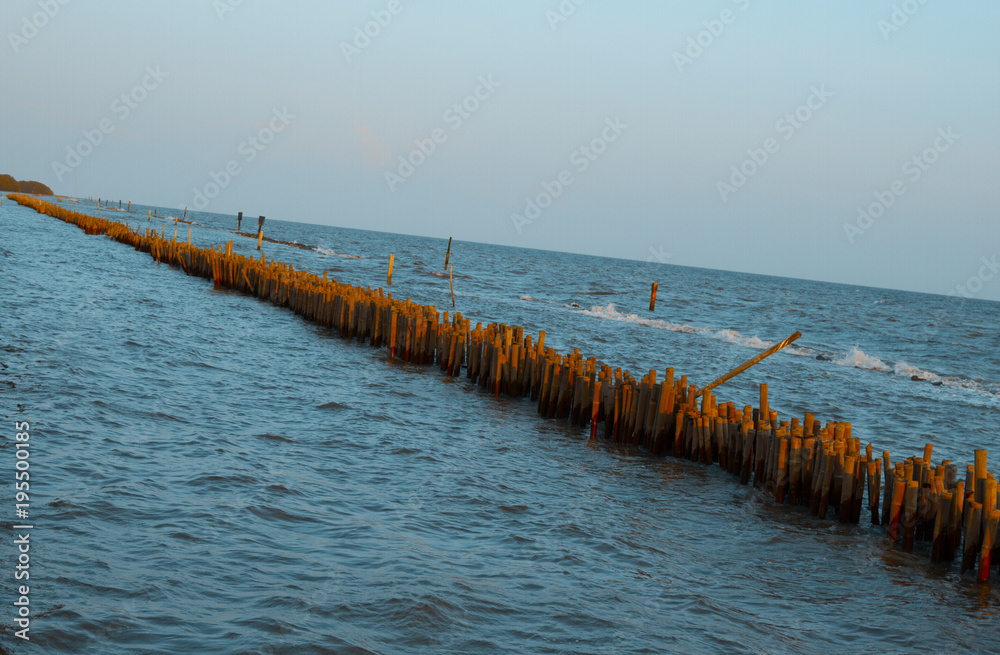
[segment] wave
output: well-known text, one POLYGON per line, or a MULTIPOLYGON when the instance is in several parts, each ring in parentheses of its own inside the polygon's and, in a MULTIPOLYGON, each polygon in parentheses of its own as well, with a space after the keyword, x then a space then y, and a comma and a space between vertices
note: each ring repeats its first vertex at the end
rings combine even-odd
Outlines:
MULTIPOLYGON (((928 382, 935 386, 966 391, 989 397, 993 401, 1000 402, 1000 383, 958 375, 946 375, 923 369, 905 362, 887 362, 879 357, 865 352, 856 345, 846 354, 819 351, 808 347, 792 345, 781 351, 795 356, 815 357, 820 353, 817 359, 841 366, 886 373, 912 380, 928 382)), ((637 314, 619 312, 613 302, 603 306, 594 306, 587 310, 571 305, 565 306, 588 316, 682 333, 700 333, 707 337, 749 349, 762 351, 773 346, 774 342, 755 336, 745 336, 732 329, 717 329, 642 317, 637 314)), ((529 295, 521 299, 530 299, 529 295)))
POLYGON ((765 350, 773 346, 774 342, 761 339, 758 336, 746 337, 734 330, 728 329, 724 329, 715 332, 711 337, 741 346, 754 349, 765 350))
POLYGON ((928 382, 934 386, 969 392, 988 397, 993 401, 1000 401, 1000 383, 987 381, 980 378, 975 379, 960 375, 949 375, 923 369, 903 361, 895 362, 887 362, 876 356, 865 353, 858 346, 854 346, 850 352, 840 359, 831 360, 833 364, 887 373, 917 382, 928 382))
POLYGON ((631 323, 676 332, 712 332, 711 328, 699 328, 684 324, 642 317, 636 314, 629 314, 618 312, 615 307, 615 303, 610 303, 605 306, 594 306, 589 310, 580 310, 582 314, 604 319, 631 323))
MULTIPOLYGON (((624 313, 617 311, 614 302, 604 306, 594 306, 589 310, 581 310, 582 314, 599 318, 624 322, 677 332, 688 333, 702 333, 707 336, 739 346, 757 350, 766 350, 776 343, 755 336, 745 336, 733 329, 718 329, 692 326, 685 323, 677 323, 656 319, 646 318, 633 313, 624 313)), ((815 356, 815 351, 807 347, 790 346, 782 351, 799 356, 815 356)), ((522 297, 523 300, 531 297, 522 297)))
POLYGON ((864 353, 858 346, 854 346, 851 352, 847 353, 844 357, 833 361, 834 364, 863 369, 887 372, 893 369, 878 357, 864 353))
POLYGON ((362 256, 346 254, 347 253, 339 253, 335 251, 318 246, 316 246, 312 249, 319 254, 329 256, 353 259, 362 259, 362 256))

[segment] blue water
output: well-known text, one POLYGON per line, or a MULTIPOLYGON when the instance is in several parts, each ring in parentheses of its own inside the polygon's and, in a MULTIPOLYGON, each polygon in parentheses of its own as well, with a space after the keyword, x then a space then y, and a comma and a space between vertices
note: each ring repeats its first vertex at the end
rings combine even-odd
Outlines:
MULTIPOLYGON (((4 482, 0 653, 328 653, 997 652, 999 593, 928 559, 924 543, 912 555, 891 547, 880 528, 823 522, 741 485, 718 469, 603 443, 588 444, 584 431, 538 417, 530 401, 491 397, 465 380, 389 359, 387 352, 346 340, 269 304, 220 289, 140 253, 5 200, 0 210, 0 404, 3 420, 0 476, 13 478, 13 420, 31 422, 32 495, 31 644, 13 638, 13 489, 4 482)), ((850 420, 856 436, 901 460, 935 443, 934 458, 970 464, 974 448, 995 446, 1000 413, 1000 303, 461 242, 452 245, 457 310, 474 321, 518 324, 563 352, 574 348, 637 374, 671 366, 701 386, 797 329, 805 335, 791 348, 717 389, 721 401, 755 404, 759 383, 769 384, 771 405, 783 419, 813 411, 821 421, 850 420), (648 312, 649 283, 660 281, 656 312, 648 312)), ((447 240, 267 220, 265 235, 308 247, 264 243, 267 256, 354 285, 384 286, 389 254, 395 254, 392 294, 453 311, 443 263, 447 240)), ((256 241, 235 235, 235 217, 188 212, 195 244, 233 243, 237 252, 255 254, 256 241)), ((176 228, 135 205, 111 217, 168 231, 176 228)), ((74 207, 97 215, 94 203, 74 207)))

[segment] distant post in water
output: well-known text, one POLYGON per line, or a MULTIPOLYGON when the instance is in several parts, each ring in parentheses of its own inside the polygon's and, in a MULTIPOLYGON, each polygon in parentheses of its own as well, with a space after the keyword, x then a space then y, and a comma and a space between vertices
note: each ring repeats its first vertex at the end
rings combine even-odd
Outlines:
POLYGON ((392 275, 394 263, 394 254, 390 254, 387 281, 387 285, 391 286, 392 275))
POLYGON ((258 241, 257 250, 259 251, 261 248, 263 233, 262 228, 265 220, 265 216, 259 216, 258 221, 258 241))
POLYGON ((185 206, 185 208, 184 213, 182 218, 185 220, 186 220, 187 206, 185 206))
POLYGON ((241 225, 243 213, 241 210, 238 214, 238 232, 241 228, 241 225))
POLYGON ((651 312, 655 310, 656 296, 657 295, 658 283, 653 281, 651 289, 651 293, 649 309, 651 312))
POLYGON ((449 241, 446 254, 446 258, 444 266, 445 270, 449 270, 449 265, 450 251, 452 243, 452 237, 449 237, 449 241))

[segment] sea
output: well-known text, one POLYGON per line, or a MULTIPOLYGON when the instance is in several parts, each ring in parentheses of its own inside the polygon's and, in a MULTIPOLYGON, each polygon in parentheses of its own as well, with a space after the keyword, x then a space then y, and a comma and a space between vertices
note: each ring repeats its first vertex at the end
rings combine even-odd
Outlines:
MULTIPOLYGON (((954 564, 931 564, 927 543, 905 553, 878 527, 819 520, 709 466, 590 438, 587 430, 539 417, 531 400, 495 397, 460 377, 401 361, 252 297, 221 289, 102 236, 95 236, 5 199, 0 210, 0 473, 3 482, 0 561, 0 653, 186 654, 455 653, 1000 653, 1000 577, 981 585, 954 564), (30 581, 16 581, 15 495, 15 422, 30 425, 30 581), (17 636, 19 585, 30 584, 30 642, 17 636)), ((901 461, 934 443, 934 463, 948 458, 964 470, 977 448, 991 449, 990 471, 1000 473, 1000 303, 979 300, 458 241, 451 243, 455 308, 444 266, 448 240, 266 219, 266 256, 352 285, 371 286, 481 322, 518 325, 564 354, 574 349, 638 376, 670 367, 700 387, 798 330, 798 342, 715 390, 721 402, 756 405, 762 382, 781 421, 813 412, 820 421, 851 421, 854 436, 901 461), (648 309, 652 281, 660 285, 655 311, 648 309), (391 288, 385 285, 390 253, 395 262, 391 288)), ((150 207, 132 204, 129 212, 65 198, 65 207, 156 230, 202 246, 233 241, 235 252, 257 257, 257 240, 236 234, 236 216, 150 207)), ((256 219, 247 218, 242 231, 256 232, 256 219)))

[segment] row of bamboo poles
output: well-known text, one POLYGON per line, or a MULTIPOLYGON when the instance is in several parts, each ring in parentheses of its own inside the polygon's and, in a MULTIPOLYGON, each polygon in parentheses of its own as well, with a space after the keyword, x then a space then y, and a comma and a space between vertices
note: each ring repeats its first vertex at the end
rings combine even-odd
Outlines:
POLYGON ((867 511, 872 524, 884 526, 891 542, 911 552, 916 542, 926 542, 932 562, 960 561, 961 573, 975 569, 978 581, 989 580, 991 562, 1000 568, 997 534, 1000 511, 997 482, 987 470, 987 451, 978 450, 962 481, 958 466, 946 460, 934 466, 930 443, 919 456, 893 461, 887 450, 877 457, 870 443, 863 448, 846 421, 821 424, 812 413, 782 421, 769 406, 766 385, 760 385, 760 406, 738 408, 731 402, 722 402, 706 388, 700 391, 669 367, 661 381, 654 369, 640 378, 574 351, 564 355, 545 345, 545 331, 535 339, 517 325, 472 323, 459 313, 440 312, 433 306, 395 299, 380 288, 357 287, 303 271, 284 263, 234 254, 232 244, 202 248, 169 237, 165 233, 82 214, 27 196, 10 194, 18 203, 80 227, 88 234, 103 234, 151 255, 157 262, 178 266, 188 274, 212 279, 216 287, 234 289, 288 309, 345 337, 388 349, 390 355, 418 365, 436 365, 449 376, 459 376, 463 369, 470 382, 493 395, 532 399, 542 417, 561 419, 590 430, 590 437, 640 447, 655 455, 668 455, 719 467, 745 484, 751 484, 769 494, 776 503, 803 506, 815 517, 856 525, 867 511))

